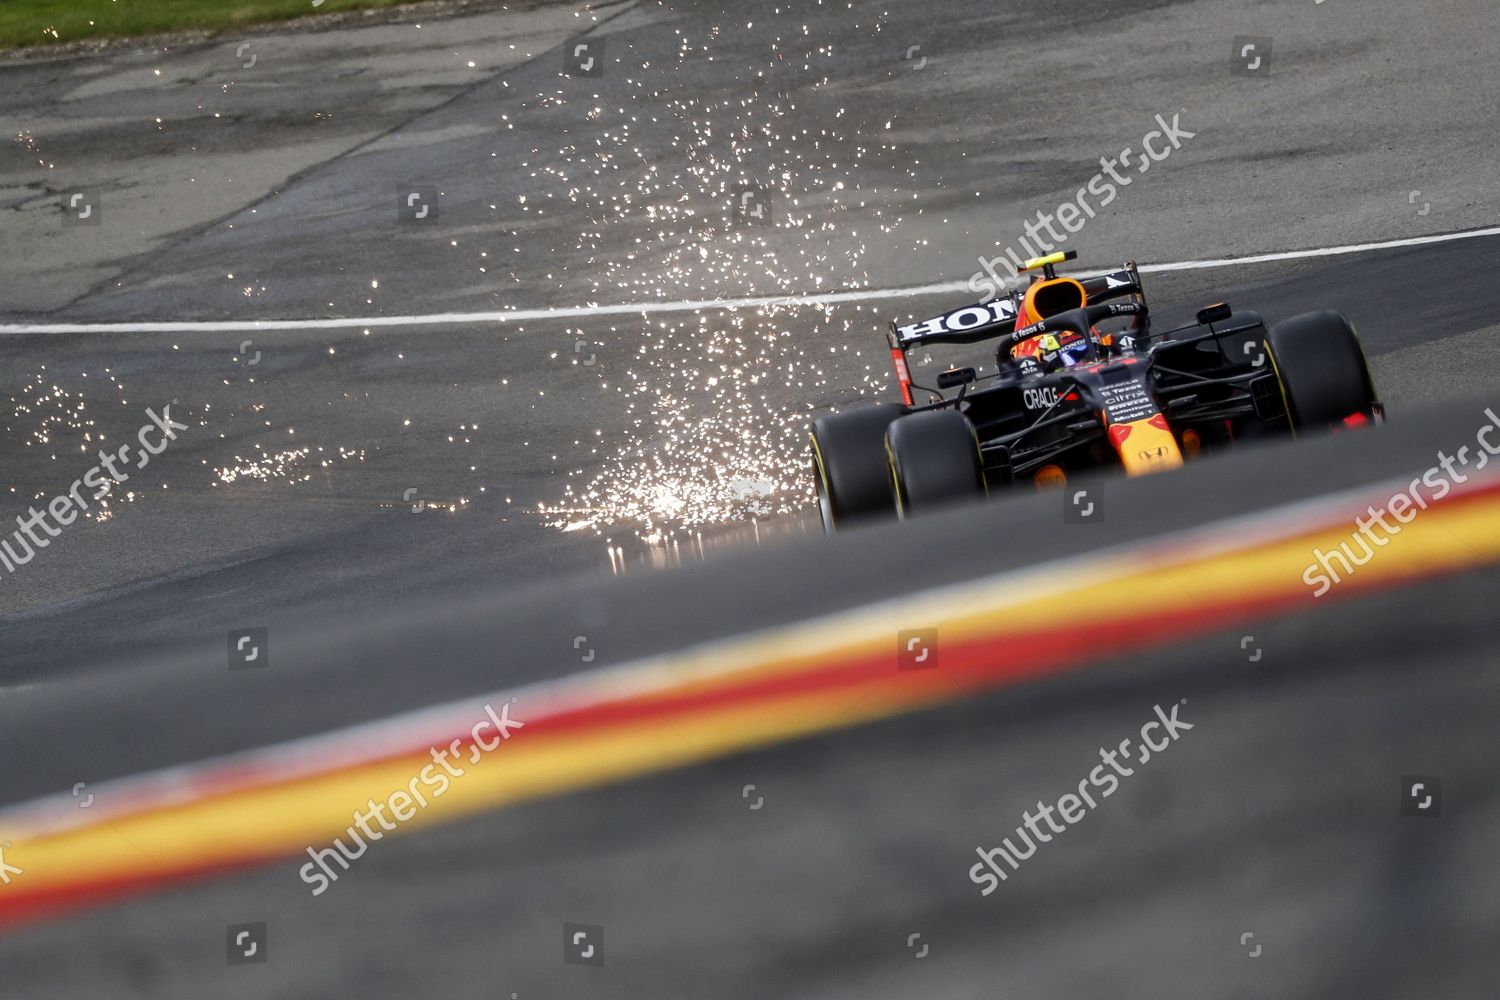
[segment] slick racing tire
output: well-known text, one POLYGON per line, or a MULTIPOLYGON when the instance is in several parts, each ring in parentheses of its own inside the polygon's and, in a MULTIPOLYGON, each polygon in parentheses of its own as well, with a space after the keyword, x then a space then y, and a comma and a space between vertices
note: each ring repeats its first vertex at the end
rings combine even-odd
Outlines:
POLYGON ((1280 384, 1293 432, 1330 428, 1357 414, 1372 418, 1379 403, 1360 342, 1351 323, 1339 312, 1328 310, 1298 315, 1273 325, 1266 335, 1266 350, 1280 384))
POLYGON ((886 433, 886 448, 897 513, 903 519, 941 507, 986 496, 987 490, 978 440, 972 423, 962 414, 953 410, 935 410, 908 415, 892 423, 886 433))
POLYGON ((819 418, 812 426, 810 447, 821 520, 827 533, 857 522, 888 519, 895 509, 884 444, 887 427, 907 412, 901 404, 881 403, 819 418))

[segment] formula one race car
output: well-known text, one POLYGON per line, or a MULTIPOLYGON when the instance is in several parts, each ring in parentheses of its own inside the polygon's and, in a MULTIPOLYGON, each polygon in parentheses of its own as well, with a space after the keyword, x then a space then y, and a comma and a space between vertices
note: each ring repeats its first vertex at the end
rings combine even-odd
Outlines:
POLYGON ((1070 251, 1024 262, 1020 272, 1042 270, 1024 290, 903 327, 892 324, 888 338, 902 401, 869 405, 816 420, 811 431, 811 449, 820 511, 826 529, 885 516, 907 516, 1015 484, 1062 485, 1075 472, 1115 465, 1130 475, 1156 472, 1247 437, 1355 426, 1382 420, 1383 414, 1354 326, 1334 310, 1302 314, 1267 327, 1258 314, 1215 303, 1197 312, 1197 323, 1158 333, 1152 331, 1137 267, 1128 261, 1119 271, 1080 280, 1056 275, 1055 265, 1077 257, 1070 251), (929 344, 974 344, 995 341, 997 372, 979 377, 973 367, 951 368, 938 375, 933 390, 912 382, 907 351, 929 344), (914 389, 929 394, 927 403, 916 403, 914 389), (1100 326, 1129 324, 1108 334, 1100 326))

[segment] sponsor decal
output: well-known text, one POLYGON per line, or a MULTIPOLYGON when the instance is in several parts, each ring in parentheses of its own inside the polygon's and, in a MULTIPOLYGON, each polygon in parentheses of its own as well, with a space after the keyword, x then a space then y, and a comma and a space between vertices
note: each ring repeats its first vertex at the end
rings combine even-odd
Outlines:
POLYGON ((905 356, 901 351, 897 350, 892 352, 894 366, 899 379, 902 383, 908 383, 911 379, 908 365, 905 356))
POLYGON ((960 308, 930 319, 898 328, 898 335, 902 341, 912 341, 948 333, 961 333, 1013 320, 1016 315, 1016 306, 1009 298, 993 300, 987 303, 960 308))
POLYGON ((1154 402, 1144 386, 1139 382, 1133 380, 1104 386, 1100 390, 1108 422, 1112 424, 1127 424, 1148 417, 1157 412, 1154 402))
POLYGON ((1059 397, 1057 387, 1040 387, 1023 389, 1023 403, 1030 410, 1042 410, 1047 409, 1057 404, 1059 397))
POLYGON ((1015 332, 1015 339, 1019 342, 1030 338, 1042 332, 1045 321, 1039 321, 1015 332))

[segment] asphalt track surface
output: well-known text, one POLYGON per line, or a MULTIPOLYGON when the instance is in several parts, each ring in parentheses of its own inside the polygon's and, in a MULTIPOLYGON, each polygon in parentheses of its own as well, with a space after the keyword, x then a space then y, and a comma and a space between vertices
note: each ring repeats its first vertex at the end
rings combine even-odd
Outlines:
MULTIPOLYGON (((1306 608, 907 716, 487 814, 382 843, 328 894, 313 900, 287 861, 9 930, 0 939, 6 996, 899 996, 1491 996, 1499 978, 1495 792, 1495 568, 1458 575, 1306 608), (1068 790, 1097 753, 1182 697, 1197 730, 987 899, 966 878, 975 845, 998 842, 1035 800, 1068 790), (1399 779, 1410 773, 1443 777, 1442 818, 1399 817, 1399 779), (266 920, 270 961, 225 968, 224 926, 266 920), (604 967, 563 964, 561 923, 605 926, 604 967)), ((57 542, 34 567, 5 579, 0 801, 8 804, 614 664, 987 574, 1175 530, 1417 473, 1473 438, 1495 393, 1493 237, 1434 246, 1157 276, 1147 286, 1164 322, 1219 298, 1277 317, 1334 307, 1356 318, 1393 420, 1379 431, 1249 449, 1151 480, 1107 483, 1103 525, 1065 525, 1058 496, 1031 496, 825 541, 795 511, 768 520, 762 548, 740 518, 707 527, 724 541, 702 561, 663 572, 636 555, 623 579, 607 573, 603 534, 635 547, 627 526, 559 533, 532 510, 557 500, 568 471, 594 476, 641 430, 598 384, 628 369, 647 324, 588 325, 602 365, 568 365, 579 323, 256 336, 266 360, 249 385, 235 335, 4 336, 0 356, 18 383, 39 371, 122 412, 101 417, 112 435, 134 432, 144 408, 179 398, 196 431, 152 465, 151 492, 57 542), (289 428, 327 448, 363 449, 365 458, 291 477, 213 485, 206 472, 288 437, 289 428), (224 631, 252 624, 271 631, 271 669, 225 672, 224 631), (461 513, 412 515, 406 488, 432 500, 470 499, 461 513), (106 368, 128 385, 128 406, 94 387, 106 368)), ((1196 140, 1084 233, 1085 264, 1182 259, 1401 237, 1494 223, 1487 145, 1458 125, 1494 79, 1492 55, 1474 50, 1495 12, 1477 5, 1418 16, 1386 5, 1331 27, 1329 5, 1252 20, 1219 4, 1133 4, 1028 75, 1001 58, 963 85, 901 61, 908 37, 968 58, 1035 51, 1103 10, 1041 16, 954 3, 915 7, 879 36, 860 17, 813 9, 792 19, 878 67, 842 83, 853 121, 833 145, 843 155, 898 105, 923 122, 864 181, 920 160, 942 166, 906 183, 971 222, 944 225, 925 215, 854 257, 847 230, 880 224, 850 207, 817 238, 835 249, 824 274, 785 246, 775 268, 657 276, 662 299, 806 290, 852 263, 877 288, 966 275, 1014 206, 1055 205, 1113 142, 1133 142, 1153 113, 1198 103, 1235 136, 1196 140), (1229 36, 1276 35, 1276 79, 1230 78, 1229 36), (1067 70, 1068 91, 990 111, 980 98, 1067 70), (1459 95, 1413 72, 1458 58, 1477 85, 1459 95), (1118 83, 1105 54, 1141 52, 1159 78, 1118 83), (1203 39, 1202 59, 1168 60, 1176 39, 1203 39), (1406 198, 1417 187, 1435 200, 1429 216, 1406 198), (986 194, 976 210, 958 193, 977 182, 986 194)), ((331 159, 277 187, 247 240, 205 222, 185 229, 58 311, 10 310, 17 322, 365 315, 639 300, 656 288, 613 286, 638 220, 623 221, 602 250, 579 250, 576 219, 461 223, 506 79, 523 95, 556 74, 550 48, 403 126, 411 140, 331 159), (413 251, 391 224, 393 185, 428 178, 450 186, 447 237, 529 250, 501 292, 463 261, 413 251), (268 291, 253 300, 207 277, 250 272, 268 291)), ((952 297, 820 315, 806 309, 750 323, 839 350, 819 370, 770 390, 780 412, 846 403, 886 378, 875 315, 940 310, 952 297)), ((89 464, 77 450, 37 448, 35 405, 7 421, 7 484, 18 498, 59 493, 89 464)), ((604 25, 613 55, 665 62, 678 38, 729 22, 697 7, 629 8, 604 25)), ((791 29, 768 8, 736 13, 723 45, 758 54, 791 29)), ((786 69, 813 122, 830 116, 814 78, 786 69)), ((690 61, 673 86, 712 93, 715 71, 690 61)), ((531 107, 516 122, 540 134, 559 125, 531 107)), ((671 158, 671 138, 647 132, 650 159, 671 158)))

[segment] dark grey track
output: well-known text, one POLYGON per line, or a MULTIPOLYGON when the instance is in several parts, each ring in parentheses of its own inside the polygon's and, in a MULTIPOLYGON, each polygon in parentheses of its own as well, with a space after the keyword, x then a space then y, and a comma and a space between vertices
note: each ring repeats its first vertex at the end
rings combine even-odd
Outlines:
MULTIPOLYGON (((383 844, 316 900, 287 863, 9 932, 0 941, 0 995, 22 997, 875 998, 1492 998, 1500 981, 1499 877, 1497 569, 1355 599, 1311 601, 1297 613, 899 719, 506 811, 383 844), (1183 700, 1195 730, 986 899, 966 879, 974 848, 1010 833, 1025 808, 1077 785, 1103 746, 1135 733, 1156 705, 1183 700), (268 964, 225 968, 224 926, 263 919, 271 926, 268 964), (1398 817, 1398 782, 1407 773, 1443 777, 1441 819, 1398 817), (605 926, 604 968, 562 963, 563 922, 605 926)), ((1161 322, 1221 298, 1277 319, 1312 308, 1340 308, 1356 320, 1392 416, 1382 430, 1243 450, 1146 481, 1109 480, 1104 525, 1064 525, 1058 496, 1027 494, 928 520, 823 538, 796 515, 767 526, 762 547, 734 526, 703 563, 609 576, 599 537, 544 528, 528 508, 558 500, 566 470, 599 465, 577 441, 601 427, 606 450, 632 434, 618 401, 548 355, 573 345, 569 324, 270 335, 253 391, 234 362, 238 335, 0 337, 9 396, 42 365, 67 388, 110 367, 130 389, 103 417, 111 435, 132 432, 143 409, 174 398, 204 423, 153 466, 150 493, 105 524, 68 534, 31 569, 0 584, 0 805, 582 670, 572 641, 585 634, 600 666, 1413 473, 1473 439, 1496 392, 1494 237, 1446 244, 1147 277, 1161 322), (294 427, 306 440, 367 449, 366 460, 316 474, 312 482, 209 487, 207 473, 294 427), (272 630, 270 670, 226 672, 225 630, 254 624, 272 630), (463 515, 412 516, 399 498, 407 487, 475 500, 463 515), (466 451, 444 439, 469 420, 482 428, 466 451)), ((783 88, 818 117, 847 104, 843 154, 897 110, 909 117, 900 155, 854 171, 869 186, 893 185, 910 158, 927 166, 904 184, 933 200, 924 214, 863 261, 876 287, 965 277, 1022 214, 1064 198, 1102 152, 1136 139, 1155 111, 1186 107, 1211 126, 1078 238, 1088 264, 1197 258, 1410 236, 1493 223, 1492 150, 1473 136, 1464 93, 1447 102, 1421 68, 1493 82, 1493 10, 1481 3, 1425 14, 1418 31, 1397 3, 1247 15, 1232 2, 1085 4, 1075 18, 949 0, 897 7, 882 34, 870 33, 867 10, 753 3, 725 18, 696 5, 633 8, 604 27, 613 54, 666 66, 679 36, 724 27, 724 48, 747 65, 802 22, 839 54, 831 95, 790 69, 783 88), (1227 73, 1230 36, 1275 35, 1277 78, 1246 82, 1227 73), (901 57, 919 41, 935 58, 918 74, 901 57), (1039 75, 1059 81, 1048 94, 1016 96, 1039 75), (1416 187, 1435 209, 1419 218, 1405 196, 1416 187)), ((429 178, 454 185, 453 235, 471 241, 506 226, 462 216, 464 199, 512 199, 527 184, 517 172, 480 191, 494 137, 463 132, 557 81, 553 49, 401 127, 440 139, 326 161, 272 195, 244 237, 196 225, 119 266, 128 277, 49 314, 5 310, 15 320, 234 318, 242 306, 220 271, 266 276, 270 315, 362 314, 351 290, 376 273, 395 293, 366 310, 407 313, 580 303, 591 267, 623 249, 576 250, 577 212, 527 231, 537 259, 517 263, 517 289, 483 292, 469 260, 422 252, 387 219, 392 183, 429 178)), ((776 405, 850 403, 867 364, 884 364, 877 319, 958 304, 929 297, 861 312, 849 333, 810 314, 776 321, 829 358, 819 387, 771 386, 776 405)), ((2 441, 14 508, 60 490, 89 463, 24 445, 26 421, 10 418, 2 441)), ((66 66, 7 67, 14 102, 66 91, 66 66)), ((631 366, 638 327, 599 333, 604 377, 631 366)), ((740 94, 741 83, 694 62, 671 93, 740 94)), ((515 155, 555 144, 556 118, 521 115, 515 155)), ((319 90, 310 76, 270 102, 290 122, 319 90)), ((355 108, 374 98, 374 78, 353 77, 337 95, 355 108)), ((642 129, 647 150, 670 163, 664 133, 642 129)), ((751 275, 725 295, 782 290, 751 275)), ((1086 609, 1058 608, 1059 634, 1086 609)), ((850 211, 864 241, 875 222, 850 211)))

